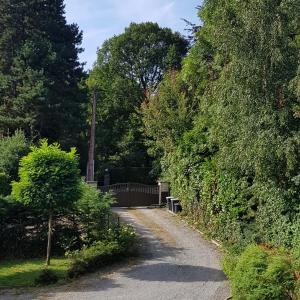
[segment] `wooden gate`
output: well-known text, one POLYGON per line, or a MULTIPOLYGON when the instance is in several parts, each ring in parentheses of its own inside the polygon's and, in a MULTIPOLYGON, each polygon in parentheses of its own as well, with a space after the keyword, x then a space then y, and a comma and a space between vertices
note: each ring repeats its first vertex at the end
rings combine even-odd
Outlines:
POLYGON ((110 192, 116 197, 116 203, 112 206, 119 207, 129 207, 148 206, 160 203, 159 202, 159 187, 155 185, 147 185, 136 183, 119 183, 121 184, 116 184, 105 186, 101 186, 100 189, 104 192, 110 192))

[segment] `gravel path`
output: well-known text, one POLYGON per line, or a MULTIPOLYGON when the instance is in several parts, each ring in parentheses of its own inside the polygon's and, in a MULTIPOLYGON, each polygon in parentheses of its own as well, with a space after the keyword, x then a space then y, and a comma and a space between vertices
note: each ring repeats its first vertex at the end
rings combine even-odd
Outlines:
POLYGON ((119 265, 82 278, 69 284, 53 289, 41 290, 33 294, 24 294, 17 296, 2 295, 1 299, 53 299, 57 300, 76 299, 92 299, 153 300, 169 300, 173 299, 188 300, 207 300, 211 299, 224 300, 228 298, 230 294, 227 281, 219 266, 219 255, 216 247, 204 239, 196 232, 190 229, 178 219, 164 210, 158 209, 115 209, 124 221, 132 223, 141 236, 142 250, 142 257, 137 260, 129 262, 125 265, 119 265))

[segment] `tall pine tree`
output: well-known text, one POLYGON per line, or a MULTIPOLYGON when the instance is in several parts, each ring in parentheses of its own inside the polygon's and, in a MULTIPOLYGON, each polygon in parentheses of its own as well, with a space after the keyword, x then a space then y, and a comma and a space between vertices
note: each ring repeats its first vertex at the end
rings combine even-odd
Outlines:
POLYGON ((84 76, 82 66, 78 60, 82 35, 76 24, 66 24, 63 0, 1 0, 0 5, 0 135, 7 135, 18 129, 23 129, 30 138, 46 137, 51 141, 58 141, 64 145, 74 144, 85 123, 85 114, 81 112, 85 101, 84 93, 80 90, 80 82, 84 76))

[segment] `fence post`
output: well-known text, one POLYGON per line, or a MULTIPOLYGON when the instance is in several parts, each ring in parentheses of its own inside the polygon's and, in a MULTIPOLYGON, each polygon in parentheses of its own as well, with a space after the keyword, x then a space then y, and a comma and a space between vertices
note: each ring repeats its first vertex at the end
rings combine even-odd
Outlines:
POLYGON ((159 190, 159 203, 160 207, 163 203, 166 203, 166 197, 169 196, 169 183, 161 181, 158 182, 159 190))

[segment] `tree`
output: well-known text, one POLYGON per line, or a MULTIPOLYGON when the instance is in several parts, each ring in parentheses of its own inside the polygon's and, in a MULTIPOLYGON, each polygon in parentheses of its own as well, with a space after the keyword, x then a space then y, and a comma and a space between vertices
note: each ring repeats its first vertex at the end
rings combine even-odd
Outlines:
POLYGON ((36 138, 42 137, 47 138, 51 141, 59 141, 64 147, 76 143, 85 123, 85 108, 86 98, 80 83, 84 76, 82 66, 78 60, 78 55, 81 51, 80 45, 82 37, 77 25, 66 23, 63 0, 2 0, 0 6, 0 135, 9 135, 17 129, 22 129, 31 138, 36 138))
POLYGON ((96 67, 102 67, 107 66, 113 74, 118 74, 137 83, 145 93, 150 89, 155 90, 162 79, 164 74, 167 70, 180 69, 182 57, 187 53, 188 42, 177 32, 173 33, 170 28, 161 28, 155 23, 148 22, 139 24, 131 23, 124 33, 107 40, 99 51, 96 67))
POLYGON ((167 70, 180 68, 182 57, 186 54, 188 43, 179 33, 173 33, 169 28, 161 28, 155 23, 148 22, 139 24, 133 23, 121 34, 106 41, 98 52, 98 58, 94 68, 90 75, 89 79, 91 90, 95 89, 98 91, 97 130, 96 134, 98 159, 102 166, 106 164, 121 167, 148 167, 151 162, 145 147, 141 130, 142 124, 141 117, 138 111, 142 102, 148 99, 151 91, 155 91, 167 70))
POLYGON ((80 197, 80 175, 78 165, 78 158, 74 147, 69 153, 61 150, 58 144, 48 145, 47 141, 43 140, 39 147, 32 147, 30 153, 21 159, 19 171, 20 182, 13 182, 13 189, 12 193, 13 197, 27 205, 31 205, 43 211, 48 214, 48 239, 46 264, 50 265, 51 242, 53 223, 53 217, 58 213, 66 210, 72 206, 75 201, 80 197))
MULTIPOLYGON (((171 84, 167 79, 159 86, 156 97, 151 98, 143 113, 148 145, 162 149, 165 153, 159 157, 162 168, 162 176, 171 183, 173 193, 181 199, 185 210, 213 235, 229 244, 242 247, 249 242, 267 243, 290 247, 295 244, 299 235, 299 214, 300 192, 299 173, 300 151, 299 92, 299 55, 300 51, 299 36, 300 29, 299 16, 300 2, 296 0, 287 1, 257 0, 250 1, 216 0, 206 0, 198 13, 204 23, 197 33, 196 43, 191 48, 178 77, 183 84, 171 84), (175 108, 185 97, 187 103, 197 103, 197 110, 188 126, 184 125, 176 127, 172 122, 179 111, 175 108), (163 122, 153 122, 154 116, 162 115, 163 122)), ((193 113, 193 106, 183 106, 189 115, 193 113)))

